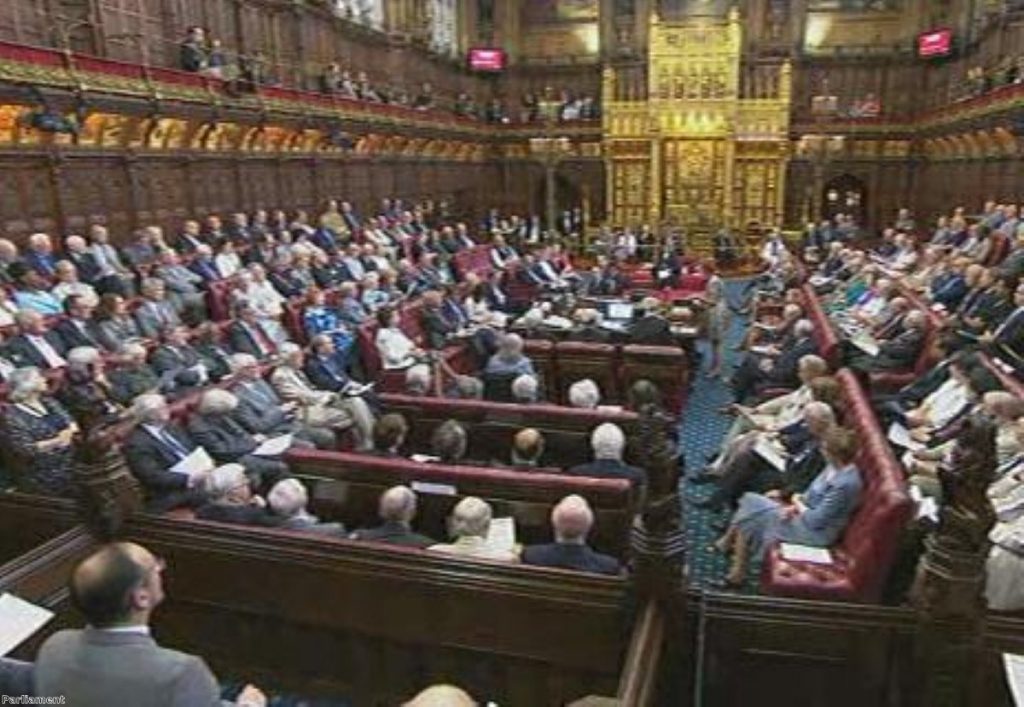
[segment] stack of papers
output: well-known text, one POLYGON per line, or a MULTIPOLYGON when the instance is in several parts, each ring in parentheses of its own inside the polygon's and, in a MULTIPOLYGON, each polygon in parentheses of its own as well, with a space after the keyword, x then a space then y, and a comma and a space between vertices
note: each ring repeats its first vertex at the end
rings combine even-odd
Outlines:
POLYGON ((880 347, 877 341, 869 334, 863 332, 853 335, 850 340, 852 344, 864 352, 871 356, 877 356, 880 351, 880 347))
POLYGON ((191 478, 210 472, 216 467, 216 464, 203 447, 197 447, 186 457, 170 468, 171 472, 185 475, 191 478))
POLYGON ((284 434, 266 440, 259 445, 252 453, 258 456, 274 457, 282 455, 293 443, 293 438, 291 434, 284 434))
POLYGON ((497 550, 513 552, 516 544, 516 534, 514 518, 510 517, 492 519, 486 541, 488 546, 497 550))
POLYGON ((752 450, 779 471, 785 471, 786 465, 786 454, 779 444, 771 439, 764 435, 759 435, 752 450))
POLYGON ((910 435, 909 431, 903 425, 898 422, 892 422, 888 430, 888 439, 895 445, 913 451, 919 451, 925 449, 926 445, 913 439, 910 435))
POLYGON ((817 564, 832 564, 832 559, 830 551, 826 548, 821 548, 789 543, 781 543, 780 549, 782 558, 788 561, 801 562, 805 562, 817 564))

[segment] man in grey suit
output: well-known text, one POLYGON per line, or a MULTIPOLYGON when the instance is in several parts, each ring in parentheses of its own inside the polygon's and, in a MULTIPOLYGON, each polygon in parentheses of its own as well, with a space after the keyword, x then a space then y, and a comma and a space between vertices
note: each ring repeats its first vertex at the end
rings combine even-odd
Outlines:
POLYGON ((296 402, 284 403, 271 385, 262 378, 260 365, 254 356, 244 353, 235 353, 230 358, 231 369, 236 381, 231 390, 239 401, 232 416, 251 434, 274 436, 289 433, 294 434, 297 440, 305 440, 322 449, 335 449, 336 436, 331 428, 299 423, 296 414, 298 406, 296 402))
POLYGON ((142 281, 141 290, 143 300, 133 313, 141 335, 148 338, 156 338, 163 329, 180 325, 181 321, 176 309, 166 295, 166 286, 162 280, 155 278, 148 278, 142 281))
MULTIPOLYGON (((46 640, 40 649, 35 664, 35 691, 37 696, 66 696, 67 704, 79 707, 97 707, 120 704, 136 707, 212 707, 221 705, 217 680, 201 658, 160 647, 150 635, 149 621, 153 612, 164 598, 162 580, 163 562, 141 546, 130 543, 118 543, 105 546, 81 562, 73 572, 69 589, 73 604, 89 623, 85 629, 60 631, 46 640)), ((267 697, 254 686, 247 684, 234 703, 240 707, 264 707, 267 697)))

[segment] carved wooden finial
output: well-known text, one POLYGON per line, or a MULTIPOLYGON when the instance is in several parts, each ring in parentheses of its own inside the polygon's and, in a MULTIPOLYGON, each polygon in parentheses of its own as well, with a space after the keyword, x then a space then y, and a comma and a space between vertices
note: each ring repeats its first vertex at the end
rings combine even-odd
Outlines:
POLYGON ((142 495, 138 483, 128 468, 117 441, 119 424, 96 426, 86 430, 75 444, 75 461, 80 490, 80 512, 86 525, 100 540, 109 540, 117 536, 125 520, 142 508, 142 495))

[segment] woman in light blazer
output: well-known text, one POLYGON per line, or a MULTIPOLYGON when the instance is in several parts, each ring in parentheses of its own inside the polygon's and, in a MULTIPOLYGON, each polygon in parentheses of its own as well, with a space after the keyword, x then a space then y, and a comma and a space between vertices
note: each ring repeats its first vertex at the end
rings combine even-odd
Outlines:
POLYGON ((823 447, 826 467, 814 480, 804 494, 795 494, 786 501, 780 491, 770 491, 765 494, 748 493, 741 497, 739 506, 726 533, 714 546, 723 553, 732 552, 732 561, 728 574, 720 584, 720 588, 738 588, 744 585, 750 554, 763 554, 778 541, 815 547, 827 548, 840 538, 859 502, 863 484, 860 472, 853 463, 860 446, 856 435, 848 429, 838 427, 826 435, 823 447))

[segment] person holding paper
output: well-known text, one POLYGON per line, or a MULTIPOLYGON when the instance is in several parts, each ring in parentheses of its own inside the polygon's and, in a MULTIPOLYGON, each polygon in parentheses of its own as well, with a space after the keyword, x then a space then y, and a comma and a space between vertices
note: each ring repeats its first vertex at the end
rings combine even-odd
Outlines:
POLYGON ((186 471, 179 465, 192 455, 199 447, 184 430, 170 423, 170 411, 164 396, 157 394, 142 394, 132 404, 132 415, 137 422, 122 449, 130 470, 140 482, 149 512, 160 513, 179 507, 195 507, 204 501, 201 483, 204 477, 214 466, 211 462, 206 469, 194 466, 186 471))
POLYGON ((474 497, 467 497, 457 504, 449 519, 449 533, 453 540, 451 544, 436 544, 427 548, 428 550, 462 556, 515 563, 520 561, 515 548, 495 547, 488 542, 493 513, 490 505, 481 499, 474 497))
POLYGON ((864 353, 854 353, 848 359, 848 366, 857 372, 864 373, 891 371, 904 371, 912 369, 923 349, 929 324, 927 315, 922 310, 913 310, 905 315, 903 322, 903 332, 892 338, 880 341, 878 355, 870 356, 864 353))
POLYGON ((804 356, 817 353, 817 346, 812 337, 814 326, 809 319, 801 319, 794 324, 792 337, 780 346, 781 352, 777 357, 759 356, 749 352, 732 376, 732 383, 736 401, 742 403, 760 388, 768 386, 794 387, 800 383, 798 376, 799 362, 804 356))
POLYGON ((267 440, 263 434, 250 434, 232 415, 238 405, 238 398, 230 392, 219 388, 214 388, 203 392, 195 414, 189 420, 188 429, 194 440, 203 447, 218 464, 237 463, 244 467, 255 488, 268 490, 279 480, 289 475, 288 466, 279 458, 284 450, 267 450, 263 445, 267 440))
POLYGON ((698 507, 717 511, 735 505, 742 495, 751 492, 761 492, 784 485, 801 490, 826 464, 821 449, 822 442, 836 425, 835 413, 826 403, 814 401, 806 406, 802 423, 789 428, 781 435, 758 435, 753 444, 748 444, 737 454, 727 456, 717 482, 718 487, 708 499, 693 504, 698 507))
POLYGON ((2 417, 3 434, 12 463, 11 468, 16 488, 21 492, 58 496, 72 496, 75 491, 73 480, 73 440, 79 429, 71 416, 60 403, 47 395, 47 381, 36 367, 17 368, 10 374, 8 398, 10 403, 2 417))
POLYGON ((835 428, 824 438, 823 451, 826 465, 803 494, 795 494, 787 502, 777 493, 762 494, 748 493, 741 498, 739 507, 725 535, 716 542, 716 550, 732 554, 732 562, 727 575, 720 583, 721 588, 740 588, 745 580, 750 556, 764 553, 778 541, 817 547, 829 547, 841 536, 860 499, 863 483, 861 474, 854 461, 859 450, 859 442, 854 432, 844 428, 835 428))
POLYGON ((571 495, 562 499, 552 510, 551 519, 555 542, 546 544, 529 546, 524 549, 522 559, 525 564, 560 568, 611 575, 619 574, 620 566, 616 558, 596 552, 586 544, 586 539, 595 522, 593 512, 585 499, 577 495, 571 495))
MULTIPOLYGON (((130 705, 134 707, 218 707, 222 705, 218 682, 202 658, 160 647, 151 636, 149 624, 153 613, 166 597, 162 581, 165 563, 141 546, 131 543, 116 543, 103 546, 79 564, 73 571, 69 587, 72 604, 88 623, 84 629, 62 630, 49 637, 40 648, 34 667, 35 695, 43 697, 64 697, 71 706, 130 705)), ((247 684, 233 703, 239 707, 266 707, 266 697, 258 688, 247 684)))

